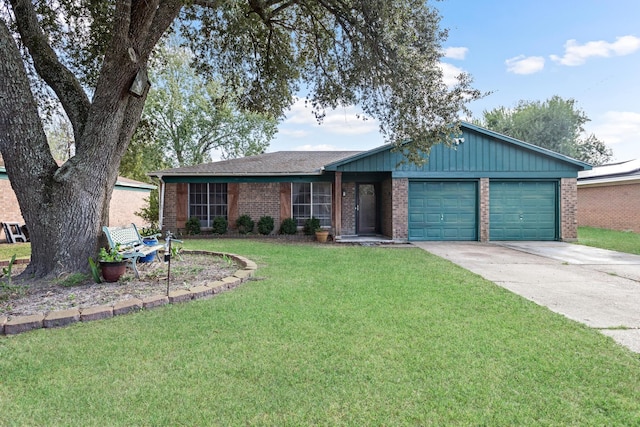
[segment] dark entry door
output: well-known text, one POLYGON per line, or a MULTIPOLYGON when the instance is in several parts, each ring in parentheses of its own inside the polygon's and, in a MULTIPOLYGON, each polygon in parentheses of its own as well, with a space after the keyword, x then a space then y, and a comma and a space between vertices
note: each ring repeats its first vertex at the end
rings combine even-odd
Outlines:
POLYGON ((376 234, 377 214, 377 209, 375 185, 373 184, 357 184, 357 234, 361 235, 372 234, 376 234))

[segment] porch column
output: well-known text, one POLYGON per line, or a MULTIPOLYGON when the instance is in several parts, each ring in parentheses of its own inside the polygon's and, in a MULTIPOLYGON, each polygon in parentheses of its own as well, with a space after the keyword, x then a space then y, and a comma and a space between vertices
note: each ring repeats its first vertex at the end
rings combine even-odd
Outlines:
POLYGON ((342 221, 341 217, 342 199, 342 172, 336 171, 334 177, 333 205, 333 210, 334 234, 334 238, 341 235, 341 225, 342 221))

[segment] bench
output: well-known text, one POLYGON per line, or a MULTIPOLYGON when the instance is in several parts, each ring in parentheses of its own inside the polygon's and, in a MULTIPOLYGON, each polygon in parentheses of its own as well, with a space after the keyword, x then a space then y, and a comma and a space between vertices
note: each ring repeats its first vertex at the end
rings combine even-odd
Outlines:
POLYGON ((1 224, 6 237, 7 243, 16 243, 19 241, 26 242, 29 240, 25 232, 26 227, 22 227, 16 222, 3 222, 1 224))
MULTIPOLYGON (((157 244, 151 245, 145 244, 135 224, 132 223, 130 226, 122 227, 111 227, 103 226, 103 231, 107 238, 109 244, 112 249, 118 247, 123 259, 129 261, 135 273, 136 278, 139 278, 139 273, 137 267, 137 263, 138 259, 155 252, 156 260, 161 261, 157 251, 164 248, 164 244, 157 244)), ((161 233, 156 235, 147 237, 160 237, 161 233)))

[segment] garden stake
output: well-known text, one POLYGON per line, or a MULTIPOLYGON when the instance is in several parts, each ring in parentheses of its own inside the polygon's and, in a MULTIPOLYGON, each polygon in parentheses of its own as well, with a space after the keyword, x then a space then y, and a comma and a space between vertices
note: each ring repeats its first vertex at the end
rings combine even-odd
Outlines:
POLYGON ((164 261, 168 264, 167 277, 167 289, 166 294, 168 298, 169 294, 170 280, 171 260, 171 244, 172 240, 176 240, 178 242, 182 243, 182 240, 173 239, 170 231, 167 231, 165 242, 165 246, 164 261))

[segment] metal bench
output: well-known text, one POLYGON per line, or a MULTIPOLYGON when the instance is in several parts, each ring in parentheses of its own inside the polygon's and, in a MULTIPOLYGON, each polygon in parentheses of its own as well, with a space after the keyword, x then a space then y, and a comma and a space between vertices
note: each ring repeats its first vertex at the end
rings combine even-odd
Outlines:
MULTIPOLYGON (((128 260, 135 273, 136 278, 139 278, 139 273, 137 267, 137 263, 138 259, 147 256, 155 251, 157 261, 161 261, 157 251, 164 248, 164 244, 157 244, 151 245, 145 244, 135 224, 132 223, 129 227, 111 227, 103 226, 103 231, 107 238, 110 248, 119 247, 119 251, 122 255, 124 260, 128 260)), ((161 237, 160 233, 149 237, 161 237)))

